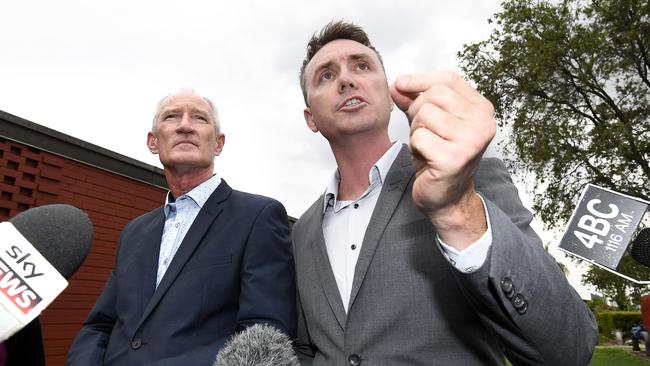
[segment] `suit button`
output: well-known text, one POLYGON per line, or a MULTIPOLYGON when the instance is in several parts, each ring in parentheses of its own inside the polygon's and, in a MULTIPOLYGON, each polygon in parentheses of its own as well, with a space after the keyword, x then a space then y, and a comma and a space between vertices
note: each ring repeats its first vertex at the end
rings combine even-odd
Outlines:
POLYGON ((527 302, 525 298, 522 294, 517 294, 511 299, 512 304, 518 313, 522 315, 527 311, 527 302))
POLYGON ((348 357, 349 365, 352 366, 357 366, 361 365, 362 361, 361 357, 360 356, 356 354, 353 354, 348 357))
POLYGON ((132 341, 131 348, 135 350, 139 349, 142 345, 142 343, 140 339, 135 339, 137 340, 132 341))
POLYGON ((510 277, 504 277, 501 281, 501 288, 504 294, 508 299, 512 299, 514 292, 514 285, 510 277))

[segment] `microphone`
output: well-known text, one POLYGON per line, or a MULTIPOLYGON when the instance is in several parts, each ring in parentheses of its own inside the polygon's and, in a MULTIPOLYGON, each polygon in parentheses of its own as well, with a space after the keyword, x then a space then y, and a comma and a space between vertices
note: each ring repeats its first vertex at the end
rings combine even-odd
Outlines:
POLYGON ((29 209, 8 220, 62 276, 68 279, 77 271, 87 256, 92 243, 93 231, 92 223, 84 212, 74 206, 63 204, 52 204, 29 209))
POLYGON ((81 265, 85 259, 92 243, 93 230, 91 222, 84 212, 70 205, 56 204, 32 208, 23 212, 6 222, 0 222, 0 342, 5 340, 24 327, 40 314, 68 285, 67 279, 71 277, 81 265))
POLYGON ((650 202, 644 200, 590 184, 588 184, 584 190, 567 226, 558 248, 569 254, 586 260, 605 269, 629 279, 629 277, 617 272, 617 268, 646 212, 650 202))
POLYGON ((218 353, 213 366, 299 366, 298 360, 293 350, 292 344, 288 336, 270 325, 264 324, 255 324, 234 336, 218 353))
POLYGON ((631 247, 629 250, 632 257, 634 259, 639 263, 647 267, 650 267, 650 228, 643 228, 638 234, 633 242, 631 247))

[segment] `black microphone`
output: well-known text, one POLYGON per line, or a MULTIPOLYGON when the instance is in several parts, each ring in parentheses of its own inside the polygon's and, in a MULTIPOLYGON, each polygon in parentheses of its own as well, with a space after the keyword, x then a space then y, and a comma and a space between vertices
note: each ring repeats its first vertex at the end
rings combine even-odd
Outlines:
POLYGON ((298 360, 293 350, 292 344, 289 337, 274 327, 264 324, 255 324, 234 336, 218 353, 213 366, 299 366, 298 360))
POLYGON ((650 267, 650 228, 644 228, 639 232, 634 240, 630 249, 629 250, 632 257, 634 259, 639 263, 647 267, 650 267))
POLYGON ((85 259, 92 243, 93 230, 91 222, 84 212, 70 205, 56 204, 33 208, 23 212, 6 222, 0 222, 0 299, 0 341, 4 341, 31 322, 67 287, 67 281, 81 265, 85 259))
POLYGON ((8 220, 29 242, 64 278, 69 279, 81 265, 87 256, 92 243, 93 231, 92 223, 86 214, 74 206, 63 204, 52 204, 29 209, 8 220))

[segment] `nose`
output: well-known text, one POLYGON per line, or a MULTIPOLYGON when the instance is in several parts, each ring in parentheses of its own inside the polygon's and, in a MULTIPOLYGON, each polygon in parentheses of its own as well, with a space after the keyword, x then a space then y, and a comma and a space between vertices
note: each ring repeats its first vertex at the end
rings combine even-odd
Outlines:
POLYGON ((347 73, 344 73, 339 76, 339 92, 342 93, 346 90, 346 88, 352 89, 356 89, 356 83, 353 77, 347 73))
POLYGON ((177 131, 183 133, 187 133, 192 131, 192 127, 191 118, 189 114, 187 113, 183 113, 183 115, 181 119, 177 125, 177 131))

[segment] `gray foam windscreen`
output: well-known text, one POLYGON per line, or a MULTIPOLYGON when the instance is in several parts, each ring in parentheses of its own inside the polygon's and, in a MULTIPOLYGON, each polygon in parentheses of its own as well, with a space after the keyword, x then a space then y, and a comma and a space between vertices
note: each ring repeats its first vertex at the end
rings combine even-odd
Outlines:
POLYGON ((293 350, 292 343, 288 336, 270 325, 262 324, 256 324, 235 335, 219 352, 213 366, 299 366, 298 360, 293 350))

